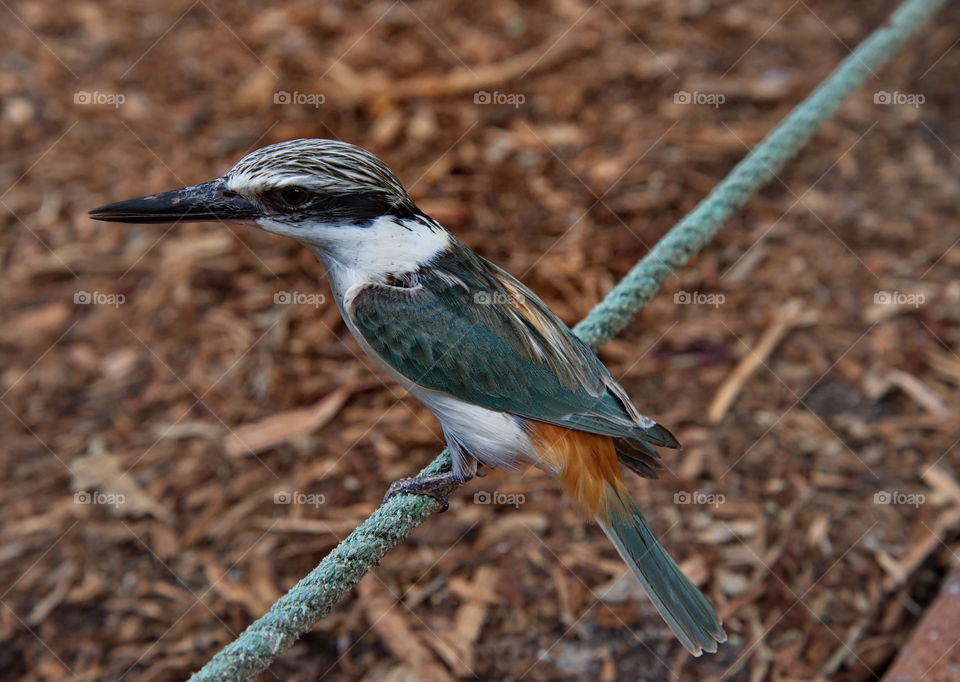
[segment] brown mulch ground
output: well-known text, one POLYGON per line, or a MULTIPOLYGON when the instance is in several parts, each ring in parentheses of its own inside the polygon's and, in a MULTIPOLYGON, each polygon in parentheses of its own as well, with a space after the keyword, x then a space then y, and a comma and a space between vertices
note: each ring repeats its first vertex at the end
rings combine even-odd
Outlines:
MULTIPOLYGON (((373 508, 391 481, 414 472, 437 452, 441 433, 430 413, 375 371, 345 331, 313 256, 291 242, 245 229, 209 225, 127 226, 91 222, 84 213, 95 205, 213 178, 253 147, 293 137, 335 137, 367 146, 389 162, 423 207, 483 254, 520 277, 572 324, 875 26, 896 3, 712 2, 403 3, 79 2, 13 0, 3 6, 0 46, 0 215, 0 429, 0 679, 176 680, 195 670, 310 569, 373 508), (724 98, 719 106, 675 102, 680 91, 724 98), (276 304, 293 291, 305 304, 276 304), (298 103, 274 103, 279 91, 298 103)), ((597 528, 584 521, 545 475, 492 472, 455 496, 448 513, 433 517, 261 679, 413 680, 870 679, 881 676, 937 593, 960 547, 960 273, 957 7, 952 7, 844 110, 601 355, 640 406, 675 431, 686 448, 664 454, 670 471, 658 482, 632 481, 633 489, 672 552, 719 608, 731 640, 717 655, 695 660, 682 651, 597 528), (879 91, 925 97, 921 105, 875 103, 879 91)), ((932 644, 949 653, 955 632, 932 644)))

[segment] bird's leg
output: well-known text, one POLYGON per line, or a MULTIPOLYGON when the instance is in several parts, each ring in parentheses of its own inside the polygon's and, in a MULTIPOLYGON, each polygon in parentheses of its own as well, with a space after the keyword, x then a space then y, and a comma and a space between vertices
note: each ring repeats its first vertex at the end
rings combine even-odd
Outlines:
POLYGON ((441 513, 449 509, 449 496, 451 492, 473 478, 476 473, 476 460, 472 460, 472 466, 464 467, 457 467, 446 473, 420 477, 412 477, 399 479, 391 484, 384 498, 384 503, 396 494, 406 493, 423 495, 433 498, 442 504, 441 513))

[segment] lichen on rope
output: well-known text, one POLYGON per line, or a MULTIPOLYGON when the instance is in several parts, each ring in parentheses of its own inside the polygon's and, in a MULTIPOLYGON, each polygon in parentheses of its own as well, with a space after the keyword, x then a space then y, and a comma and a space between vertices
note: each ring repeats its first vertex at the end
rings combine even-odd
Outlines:
MULTIPOLYGON (((623 330, 637 312, 648 302, 671 275, 704 247, 726 220, 778 171, 840 107, 847 98, 882 67, 921 29, 947 0, 905 0, 891 16, 887 23, 873 32, 856 50, 770 133, 690 213, 677 223, 573 330, 595 350, 623 330)), ((439 503, 429 497, 401 494, 386 501, 273 606, 190 678, 194 681, 231 681, 251 680, 320 619, 326 616, 363 575, 439 508, 439 503)), ((419 474, 438 474, 450 468, 449 453, 445 450, 419 474)))

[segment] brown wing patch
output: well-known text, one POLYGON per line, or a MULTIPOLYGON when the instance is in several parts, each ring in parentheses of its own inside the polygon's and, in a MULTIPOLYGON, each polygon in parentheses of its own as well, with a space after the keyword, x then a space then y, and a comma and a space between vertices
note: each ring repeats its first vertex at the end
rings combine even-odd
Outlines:
POLYGON ((613 511, 621 512, 626 510, 613 509, 611 505, 622 505, 620 498, 629 499, 628 495, 616 495, 621 491, 625 492, 621 470, 613 438, 565 428, 531 420, 528 424, 536 450, 541 459, 540 466, 558 475, 564 490, 592 517, 607 521, 613 511))
POLYGON ((495 277, 505 289, 509 297, 507 304, 512 306, 518 314, 528 321, 548 339, 555 332, 551 321, 547 319, 534 307, 527 302, 527 295, 517 287, 511 279, 498 273, 495 277))

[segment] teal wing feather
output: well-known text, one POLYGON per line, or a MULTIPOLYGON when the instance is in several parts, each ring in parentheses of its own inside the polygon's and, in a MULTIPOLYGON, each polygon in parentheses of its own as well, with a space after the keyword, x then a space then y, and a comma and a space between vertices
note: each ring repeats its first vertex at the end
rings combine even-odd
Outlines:
POLYGON ((472 404, 578 430, 672 447, 678 444, 669 431, 637 413, 622 390, 593 352, 564 325, 536 296, 508 274, 465 249, 453 263, 439 263, 418 276, 418 284, 408 287, 369 283, 350 293, 346 311, 363 339, 395 370, 419 385, 457 397, 472 404))

